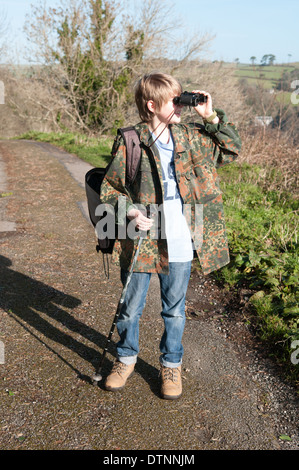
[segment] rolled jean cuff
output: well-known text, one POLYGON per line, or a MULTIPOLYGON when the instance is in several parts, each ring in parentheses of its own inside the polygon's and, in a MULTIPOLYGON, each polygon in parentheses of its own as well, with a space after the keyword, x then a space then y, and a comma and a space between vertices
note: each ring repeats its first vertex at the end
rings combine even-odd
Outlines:
POLYGON ((118 361, 125 364, 126 365, 131 365, 136 363, 137 361, 137 355, 133 356, 126 356, 118 357, 118 361))
POLYGON ((182 364, 182 360, 180 360, 180 362, 175 363, 166 361, 162 358, 164 357, 160 357, 160 364, 165 367, 170 368, 177 368, 182 364))

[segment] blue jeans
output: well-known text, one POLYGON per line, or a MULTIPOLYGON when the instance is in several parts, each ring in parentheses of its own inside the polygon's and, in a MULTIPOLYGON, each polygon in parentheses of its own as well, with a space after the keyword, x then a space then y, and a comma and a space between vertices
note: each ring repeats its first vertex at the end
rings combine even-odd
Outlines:
MULTIPOLYGON (((164 330, 160 344, 160 362, 167 367, 178 367, 182 361, 183 352, 182 339, 185 323, 185 297, 190 277, 191 267, 191 261, 187 262, 177 262, 169 263, 169 275, 158 274, 160 283, 162 307, 161 315, 164 321, 164 330)), ((139 321, 145 305, 147 293, 151 277, 151 273, 146 273, 134 272, 128 287, 124 303, 117 321, 117 328, 120 339, 117 345, 117 349, 118 359, 125 364, 132 364, 136 362, 139 351, 139 321)), ((124 283, 128 272, 121 270, 121 278, 124 285, 124 283)))

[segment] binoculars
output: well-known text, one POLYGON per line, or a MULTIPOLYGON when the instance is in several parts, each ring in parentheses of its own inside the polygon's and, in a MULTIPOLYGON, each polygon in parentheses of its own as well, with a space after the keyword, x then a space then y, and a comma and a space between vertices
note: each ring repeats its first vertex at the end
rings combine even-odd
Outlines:
POLYGON ((173 103, 176 105, 187 106, 191 106, 196 107, 199 103, 203 103, 207 102, 207 96, 204 95, 200 93, 193 93, 185 91, 179 96, 173 99, 173 103))

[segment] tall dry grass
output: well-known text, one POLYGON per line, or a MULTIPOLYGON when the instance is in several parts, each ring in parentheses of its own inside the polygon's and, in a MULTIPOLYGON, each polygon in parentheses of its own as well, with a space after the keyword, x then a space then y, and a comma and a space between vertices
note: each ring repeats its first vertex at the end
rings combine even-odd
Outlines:
POLYGON ((266 185, 268 190, 285 191, 290 191, 297 199, 299 195, 298 188, 298 174, 299 150, 284 132, 279 132, 269 128, 265 133, 263 129, 259 129, 249 132, 243 129, 241 133, 242 141, 242 150, 238 160, 241 165, 244 162, 250 164, 256 164, 262 167, 259 178, 258 184, 266 185), (273 170, 277 170, 275 178, 273 176, 273 170))

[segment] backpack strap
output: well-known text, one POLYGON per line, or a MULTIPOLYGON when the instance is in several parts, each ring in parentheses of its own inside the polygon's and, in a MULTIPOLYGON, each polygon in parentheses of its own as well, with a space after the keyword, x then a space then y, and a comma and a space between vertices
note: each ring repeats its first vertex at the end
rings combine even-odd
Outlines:
POLYGON ((138 134, 136 130, 132 125, 130 127, 118 129, 118 133, 123 137, 126 147, 127 151, 126 160, 126 187, 131 186, 135 179, 139 168, 141 157, 141 152, 140 139, 138 134))

